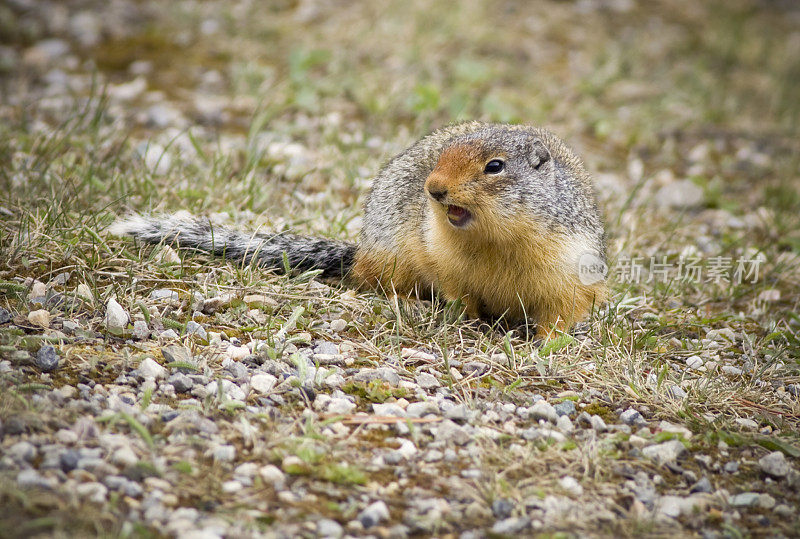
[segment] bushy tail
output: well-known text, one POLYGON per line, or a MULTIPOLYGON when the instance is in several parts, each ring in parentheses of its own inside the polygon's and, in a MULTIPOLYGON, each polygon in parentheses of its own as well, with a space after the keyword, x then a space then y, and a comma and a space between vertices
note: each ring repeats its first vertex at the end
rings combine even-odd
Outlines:
POLYGON ((248 264, 254 261, 263 266, 280 270, 285 269, 284 252, 291 270, 303 271, 318 269, 322 270, 322 277, 345 277, 353 265, 356 248, 355 243, 284 233, 246 233, 222 226, 214 226, 208 219, 179 215, 151 216, 134 215, 113 224, 109 231, 116 235, 127 235, 151 244, 175 244, 180 247, 197 250, 248 264))

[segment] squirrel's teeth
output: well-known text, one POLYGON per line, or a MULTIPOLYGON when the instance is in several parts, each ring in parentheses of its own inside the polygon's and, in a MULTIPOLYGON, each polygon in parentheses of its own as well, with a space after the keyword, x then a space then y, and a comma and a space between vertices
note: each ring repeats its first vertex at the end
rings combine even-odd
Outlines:
POLYGON ((454 205, 448 205, 447 210, 447 215, 448 219, 453 226, 462 227, 466 225, 472 218, 472 214, 465 208, 454 205))

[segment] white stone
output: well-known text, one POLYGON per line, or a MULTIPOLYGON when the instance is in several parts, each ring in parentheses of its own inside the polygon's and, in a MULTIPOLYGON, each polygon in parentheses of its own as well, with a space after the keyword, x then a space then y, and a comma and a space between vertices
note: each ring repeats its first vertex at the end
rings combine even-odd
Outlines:
POLYGON ((431 362, 435 361, 435 356, 429 353, 420 350, 409 348, 403 348, 401 351, 401 357, 406 360, 411 361, 431 362))
POLYGON ((570 493, 577 497, 583 495, 583 488, 578 481, 574 478, 570 476, 563 476, 559 481, 560 486, 565 490, 570 493))
POLYGON ((150 330, 145 320, 135 320, 133 326, 133 333, 135 338, 142 340, 147 339, 150 335, 150 330))
POLYGON ((32 311, 28 315, 28 321, 32 324, 44 328, 48 328, 50 325, 50 313, 46 310, 40 309, 32 311))
POLYGON ((236 360, 240 360, 245 358, 250 355, 251 352, 247 346, 240 346, 230 345, 225 351, 226 355, 231 359, 236 360))
POLYGON ((388 519, 390 515, 388 508, 384 501, 377 501, 365 508, 358 516, 358 521, 367 529, 372 527, 388 519))
POLYGON ((236 480, 231 480, 223 482, 222 487, 222 491, 225 493, 234 493, 239 491, 243 489, 243 484, 236 480))
POLYGON ((688 367, 694 369, 698 369, 703 366, 704 362, 702 358, 697 355, 693 355, 686 359, 686 363, 688 367))
POLYGON ((533 406, 529 407, 528 412, 530 417, 536 420, 542 419, 555 424, 558 420, 558 414, 552 405, 543 400, 538 400, 533 406))
POLYGON ((566 434, 571 434, 574 430, 574 425, 570 419, 567 415, 559 416, 559 417, 556 423, 556 428, 560 431, 566 434))
POLYGON ((36 298, 40 298, 46 296, 47 288, 45 284, 39 281, 35 281, 32 286, 29 294, 28 295, 28 299, 36 298))
POLYGON ((132 449, 128 447, 121 447, 112 454, 111 458, 111 462, 119 466, 127 467, 135 465, 139 460, 138 458, 132 449))
POLYGON ((236 454, 236 448, 232 445, 218 445, 212 449, 212 456, 215 461, 220 462, 231 462, 235 460, 236 454))
POLYGON ((339 333, 345 330, 347 326, 347 321, 340 319, 336 319, 330 322, 331 330, 337 333, 339 333))
POLYGON ((330 402, 327 405, 327 412, 332 414, 341 415, 345 415, 350 413, 356 408, 356 404, 346 399, 342 398, 332 398, 330 402))
POLYGON ((94 297, 92 292, 90 288, 84 283, 79 283, 76 289, 76 295, 88 301, 93 304, 94 297))
POLYGON ((661 187, 657 192, 655 196, 655 202, 659 207, 676 209, 691 208, 700 206, 704 201, 704 194, 703 189, 687 179, 671 182, 661 187))
POLYGON ((108 490, 106 486, 98 482, 79 483, 75 488, 75 490, 79 497, 88 499, 91 503, 98 504, 106 503, 108 490))
POLYGON ((120 330, 125 328, 129 320, 129 315, 123 308, 114 298, 110 298, 106 304, 105 323, 108 330, 120 330))
POLYGON ((265 465, 258 469, 258 473, 264 483, 273 486, 276 490, 280 490, 283 488, 285 481, 285 476, 284 472, 274 465, 265 465))
POLYGON ((167 377, 167 370, 153 359, 148 357, 141 362, 138 368, 139 372, 144 379, 159 379, 167 377))
POLYGON ((644 455, 656 461, 660 464, 670 463, 676 461, 686 450, 685 446, 678 440, 670 440, 659 444, 646 447, 642 450, 644 455))
POLYGON ((252 389, 260 393, 265 394, 271 392, 277 383, 277 378, 271 374, 265 373, 259 373, 252 376, 250 382, 252 389))
POLYGON ((218 396, 219 394, 219 385, 222 384, 222 393, 229 399, 243 402, 246 396, 243 390, 236 384, 227 379, 222 379, 220 380, 215 380, 207 384, 205 388, 208 394, 218 396))
POLYGON ((742 428, 748 430, 757 430, 759 426, 757 422, 751 419, 747 418, 735 418, 734 421, 742 428))

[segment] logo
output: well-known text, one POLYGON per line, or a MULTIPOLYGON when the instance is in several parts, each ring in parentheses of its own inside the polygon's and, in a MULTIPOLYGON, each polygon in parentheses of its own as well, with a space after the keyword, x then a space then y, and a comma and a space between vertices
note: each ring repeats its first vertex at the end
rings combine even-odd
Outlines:
POLYGON ((578 260, 578 275, 581 283, 588 286, 604 280, 608 273, 608 266, 603 258, 602 258, 595 252, 589 251, 582 254, 578 260))

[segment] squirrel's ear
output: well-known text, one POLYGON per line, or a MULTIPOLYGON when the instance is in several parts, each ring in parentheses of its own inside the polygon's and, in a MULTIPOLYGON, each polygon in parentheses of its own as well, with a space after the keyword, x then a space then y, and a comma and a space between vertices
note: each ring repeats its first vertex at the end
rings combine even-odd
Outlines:
POLYGON ((528 155, 528 158, 532 167, 538 169, 543 165, 551 160, 551 156, 549 151, 540 138, 535 138, 530 144, 528 155))

